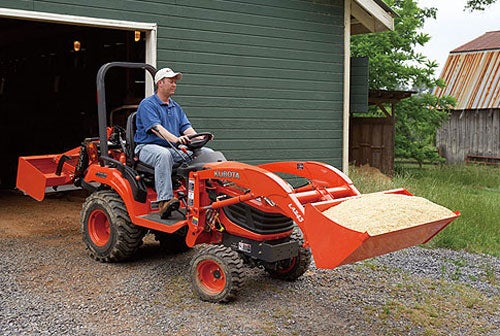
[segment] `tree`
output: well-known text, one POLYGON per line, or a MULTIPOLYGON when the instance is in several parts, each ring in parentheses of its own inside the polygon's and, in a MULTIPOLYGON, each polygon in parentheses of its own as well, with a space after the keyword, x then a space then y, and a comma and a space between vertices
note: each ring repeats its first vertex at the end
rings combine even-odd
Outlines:
POLYGON ((351 37, 351 52, 353 57, 369 57, 369 85, 371 89, 404 90, 415 90, 419 93, 396 104, 395 127, 395 154, 397 158, 413 159, 421 164, 426 161, 437 162, 444 160, 438 154, 435 144, 436 131, 447 118, 449 109, 454 103, 454 99, 450 97, 439 99, 429 94, 435 86, 444 86, 443 81, 435 78, 437 63, 414 50, 418 46, 424 46, 430 39, 429 35, 419 32, 428 18, 436 18, 436 8, 419 8, 415 0, 387 0, 388 5, 392 7, 399 16, 395 18, 395 30, 382 33, 362 35, 351 37))
POLYGON ((430 39, 430 35, 417 31, 423 27, 426 18, 436 18, 436 8, 419 8, 414 0, 385 0, 396 11, 399 16, 394 19, 395 30, 386 32, 353 36, 351 40, 351 54, 355 57, 368 57, 370 65, 370 88, 394 90, 399 89, 408 89, 415 87, 431 88, 435 85, 434 74, 438 66, 436 62, 430 60, 422 54, 415 51, 416 46, 424 46, 430 39))
POLYGON ((440 99, 433 95, 428 93, 423 93, 400 102, 398 106, 397 120, 395 124, 395 156, 399 158, 416 160, 421 167, 424 162, 431 162, 438 163, 446 161, 439 154, 436 148, 435 143, 436 130, 448 119, 448 109, 455 104, 455 99, 451 97, 447 96, 440 99))
POLYGON ((471 10, 469 11, 480 10, 485 10, 486 8, 487 7, 496 2, 498 0, 467 0, 465 8, 471 10))

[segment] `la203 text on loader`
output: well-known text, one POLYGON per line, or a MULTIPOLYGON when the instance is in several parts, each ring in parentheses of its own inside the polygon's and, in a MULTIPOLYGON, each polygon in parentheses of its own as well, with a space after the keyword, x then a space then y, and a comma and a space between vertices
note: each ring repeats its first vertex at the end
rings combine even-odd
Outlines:
MULTIPOLYGON (((61 154, 19 157, 17 188, 39 201, 43 200, 46 190, 65 185, 74 185, 90 191, 81 211, 81 229, 84 243, 91 257, 102 262, 120 262, 128 259, 138 250, 146 233, 154 233, 163 248, 173 252, 185 251, 194 246, 202 244, 192 259, 189 268, 194 290, 201 299, 212 302, 226 302, 235 298, 244 281, 244 267, 261 267, 272 277, 287 280, 296 280, 307 270, 313 257, 318 268, 333 268, 426 242, 456 218, 459 214, 414 226, 377 235, 351 230, 323 215, 324 210, 350 199, 362 197, 349 178, 334 167, 320 162, 280 162, 252 165, 227 160, 221 152, 198 155, 197 150, 211 140, 211 134, 195 135, 188 149, 193 152, 193 159, 174 168, 172 176, 174 194, 182 203, 169 219, 160 219, 156 202, 153 168, 139 161, 134 153, 135 112, 128 117, 126 129, 118 126, 108 125, 104 81, 106 72, 111 68, 143 69, 153 77, 157 69, 147 64, 120 62, 103 64, 97 75, 99 137, 85 139, 80 147, 61 154), (284 175, 290 175, 306 181, 299 187, 293 187, 284 179, 284 175)), ((404 188, 380 193, 411 195, 404 188)))

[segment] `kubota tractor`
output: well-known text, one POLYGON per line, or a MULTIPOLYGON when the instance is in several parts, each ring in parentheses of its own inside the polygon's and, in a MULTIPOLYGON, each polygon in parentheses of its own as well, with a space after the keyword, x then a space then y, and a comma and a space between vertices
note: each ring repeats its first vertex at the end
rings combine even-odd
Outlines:
MULTIPOLYGON (((91 257, 102 262, 117 262, 127 260, 138 250, 146 233, 153 232, 163 249, 178 253, 201 243, 190 264, 190 273, 194 290, 203 301, 226 302, 234 298, 244 281, 244 266, 261 267, 272 277, 287 280, 295 280, 305 273, 311 263, 311 251, 318 268, 332 268, 426 242, 458 216, 458 212, 453 216, 405 229, 374 236, 346 228, 323 216, 322 211, 343 201, 361 195, 346 175, 333 167, 319 162, 277 162, 254 166, 238 162, 227 161, 221 152, 199 155, 196 151, 210 141, 211 135, 207 133, 195 135, 188 149, 195 154, 186 162, 174 168, 172 176, 175 196, 181 201, 180 208, 167 219, 159 217, 155 191, 153 168, 139 161, 134 154, 135 112, 128 117, 126 129, 108 124, 107 118, 104 81, 106 72, 112 67, 144 69, 154 77, 155 68, 147 64, 116 62, 103 65, 97 75, 99 138, 86 138, 80 147, 62 154, 19 157, 17 188, 39 201, 43 200, 46 190, 72 184, 90 191, 81 211, 81 229, 84 243, 91 257), (292 187, 283 176, 292 176, 306 182, 299 187, 292 187)), ((412 195, 404 189, 383 192, 412 195)))

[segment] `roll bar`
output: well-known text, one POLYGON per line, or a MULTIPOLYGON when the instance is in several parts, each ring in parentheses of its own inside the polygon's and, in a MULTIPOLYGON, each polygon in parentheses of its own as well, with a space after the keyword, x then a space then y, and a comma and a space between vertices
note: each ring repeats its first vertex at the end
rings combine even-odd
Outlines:
POLYGON ((101 155, 107 156, 108 151, 107 132, 106 102, 105 89, 105 76, 108 70, 114 67, 118 67, 132 69, 142 69, 146 70, 150 73, 153 78, 156 73, 156 68, 148 64, 143 63, 123 62, 110 62, 102 65, 98 71, 96 80, 97 88, 98 112, 99 137, 100 141, 100 147, 101 155))

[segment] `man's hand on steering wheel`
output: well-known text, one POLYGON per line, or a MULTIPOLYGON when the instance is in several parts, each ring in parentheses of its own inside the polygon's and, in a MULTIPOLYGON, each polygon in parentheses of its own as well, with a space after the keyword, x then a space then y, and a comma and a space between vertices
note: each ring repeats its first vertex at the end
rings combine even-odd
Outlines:
POLYGON ((190 143, 191 141, 190 137, 187 135, 183 135, 179 137, 178 138, 178 142, 181 144, 186 145, 190 143))

